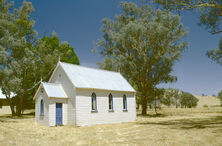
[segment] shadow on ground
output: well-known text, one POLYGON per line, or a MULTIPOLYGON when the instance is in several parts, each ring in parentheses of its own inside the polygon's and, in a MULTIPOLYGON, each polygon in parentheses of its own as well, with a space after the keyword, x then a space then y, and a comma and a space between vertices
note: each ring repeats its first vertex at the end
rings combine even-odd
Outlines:
POLYGON ((170 120, 165 121, 149 122, 140 122, 137 124, 146 125, 158 125, 167 126, 173 129, 197 129, 212 128, 216 128, 218 129, 213 132, 216 132, 221 133, 222 131, 222 116, 214 116, 216 117, 206 118, 192 118, 188 119, 170 120))
POLYGON ((31 112, 23 114, 21 117, 15 117, 17 116, 13 117, 12 118, 11 114, 8 114, 0 115, 0 123, 6 123, 4 122, 11 123, 16 123, 17 122, 16 119, 22 119, 33 118, 35 114, 35 112, 31 112))
POLYGON ((145 115, 137 114, 137 117, 167 117, 169 115, 163 114, 158 113, 156 114, 149 114, 145 115))

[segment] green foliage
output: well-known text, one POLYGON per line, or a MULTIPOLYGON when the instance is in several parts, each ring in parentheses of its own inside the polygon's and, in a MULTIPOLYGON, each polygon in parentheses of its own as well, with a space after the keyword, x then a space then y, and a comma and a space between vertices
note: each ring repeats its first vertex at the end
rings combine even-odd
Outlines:
POLYGON ((157 113, 157 108, 161 108, 161 101, 163 98, 165 91, 165 89, 163 88, 155 88, 154 92, 154 96, 153 103, 155 109, 156 115, 157 113))
POLYGON ((189 108, 196 107, 199 100, 199 99, 196 98, 196 97, 191 94, 187 92, 182 92, 180 101, 181 107, 183 107, 187 108, 188 107, 189 108))
POLYGON ((181 93, 180 92, 178 89, 174 89, 170 88, 168 89, 166 89, 163 97, 161 100, 161 104, 162 103, 167 106, 175 105, 176 107, 176 108, 180 106, 181 93))
POLYGON ((168 89, 166 89, 164 95, 161 99, 161 103, 167 106, 171 106, 173 105, 177 107, 175 108, 179 107, 183 107, 187 108, 196 107, 199 100, 194 96, 191 94, 187 92, 179 91, 178 89, 174 89, 170 88, 168 89))
POLYGON ((35 47, 37 56, 40 58, 40 62, 39 62, 37 67, 39 71, 40 74, 38 75, 44 80, 48 80, 56 65, 59 59, 59 57, 61 61, 74 64, 80 64, 79 60, 74 50, 67 42, 62 42, 60 45, 60 41, 56 33, 52 33, 52 36, 45 36, 36 43, 34 47, 35 47))
POLYGON ((97 64, 101 70, 102 69, 113 71, 119 71, 119 67, 117 65, 119 64, 115 62, 114 61, 113 59, 106 56, 104 62, 105 63, 99 62, 97 64))
POLYGON ((183 26, 178 15, 174 15, 167 11, 153 10, 147 5, 138 6, 134 3, 126 2, 121 2, 120 6, 122 10, 122 14, 116 16, 115 20, 107 19, 108 18, 103 19, 103 25, 102 30, 103 34, 103 38, 98 41, 97 44, 101 54, 110 58, 115 64, 115 66, 122 74, 136 89, 138 95, 141 99, 143 109, 142 111, 144 115, 146 112, 147 102, 148 98, 152 98, 156 85, 163 83, 172 82, 176 81, 176 77, 171 75, 172 68, 175 62, 180 59, 182 52, 187 48, 187 43, 181 40, 187 33, 186 29, 183 26))
POLYGON ((5 0, 1 0, 0 3, 1 4, 0 11, 1 11, 0 16, 1 21, 0 26, 0 41, 0 57, 2 58, 0 64, 0 70, 1 84, 2 90, 11 104, 12 114, 15 114, 14 107, 14 103, 16 106, 16 115, 20 116, 22 108, 24 99, 28 96, 29 92, 25 92, 28 87, 33 84, 33 80, 35 80, 35 74, 34 69, 37 58, 33 52, 32 42, 34 41, 37 34, 33 28, 34 24, 34 20, 29 17, 31 13, 34 9, 31 3, 24 1, 22 6, 18 9, 14 9, 14 13, 10 13, 10 9, 13 8, 13 4, 9 3, 5 0), (12 100, 11 93, 14 92, 16 96, 12 100))
POLYGON ((214 61, 221 65, 222 65, 222 38, 220 39, 219 48, 213 49, 207 52, 207 56, 214 61))
POLYGON ((168 107, 172 105, 174 101, 173 98, 173 93, 170 91, 166 91, 164 95, 164 98, 162 98, 161 103, 162 103, 167 106, 168 106, 168 107))
POLYGON ((186 10, 196 10, 195 12, 199 14, 200 19, 198 24, 201 25, 205 25, 206 29, 208 29, 212 34, 221 33, 222 31, 222 22, 221 24, 222 18, 222 1, 220 0, 197 0, 154 0, 155 2, 160 4, 165 8, 171 10, 179 11, 186 10))
MULTIPOLYGON (((222 32, 222 1, 220 0, 195 0, 155 0, 153 1, 160 4, 165 8, 171 10, 181 11, 186 10, 195 10, 195 12, 199 14, 200 19, 198 24, 200 25, 204 25, 208 31, 212 33, 210 34, 217 34, 222 32)), ((222 65, 222 38, 220 39, 219 48, 213 49, 207 52, 207 56, 214 61, 222 65)))
POLYGON ((0 0, 0 85, 3 92, 6 96, 11 108, 12 113, 13 117, 15 115, 20 116, 24 109, 32 107, 33 103, 32 97, 33 97, 36 87, 37 83, 41 78, 48 79, 51 72, 55 65, 58 61, 58 56, 61 56, 61 60, 65 62, 74 63, 79 64, 79 60, 74 51, 72 47, 66 42, 59 44, 59 40, 57 36, 47 37, 37 40, 37 32, 33 29, 35 22, 30 16, 34 9, 31 2, 24 1, 22 5, 19 9, 14 8, 13 3, 9 3, 5 0, 0 0), (14 9, 14 11, 10 10, 14 9))

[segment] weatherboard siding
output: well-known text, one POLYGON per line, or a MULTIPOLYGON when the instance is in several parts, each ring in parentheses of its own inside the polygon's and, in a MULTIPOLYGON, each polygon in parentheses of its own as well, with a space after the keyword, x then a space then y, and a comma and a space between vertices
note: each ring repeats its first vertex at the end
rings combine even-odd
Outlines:
POLYGON ((73 85, 68 78, 66 74, 60 65, 57 69, 57 70, 54 75, 50 81, 50 83, 58 83, 62 84, 63 88, 65 92, 68 97, 67 106, 66 104, 67 112, 67 124, 70 125, 75 125, 75 95, 76 97, 75 89, 73 85))
MULTIPOLYGON (((71 66, 67 68, 64 67, 59 63, 53 73, 48 83, 60 83, 64 91, 68 98, 52 97, 47 97, 47 95, 42 96, 40 93, 36 97, 36 122, 41 123, 45 125, 54 126, 56 125, 56 103, 62 103, 62 115, 63 113, 62 119, 63 125, 73 125, 80 126, 100 124, 108 124, 115 123, 130 122, 136 120, 136 110, 135 93, 133 89, 119 73, 115 73, 103 71, 99 72, 104 75, 102 79, 96 83, 104 85, 106 84, 102 84, 106 82, 107 88, 113 89, 114 87, 119 90, 112 90, 112 92, 107 91, 106 88, 96 89, 85 88, 75 87, 76 83, 71 81, 70 77, 74 78, 80 82, 84 82, 82 72, 79 72, 79 69, 86 69, 79 66, 77 70, 71 72, 70 70, 77 66, 71 66), (91 96, 94 91, 97 97, 97 112, 91 112, 91 96), (44 119, 40 119, 37 115, 40 114, 40 98, 45 98, 44 105, 45 110, 44 119), (109 112, 109 106, 108 97, 111 92, 113 99, 113 110, 115 111, 109 112), (113 85, 112 86, 107 83, 105 79, 107 74, 115 74, 116 79, 114 83, 112 78, 107 79, 107 81, 113 81, 109 83, 113 85), (127 97, 127 112, 123 110, 123 97, 124 93, 127 97), (102 83, 101 80, 105 80, 102 83), (117 81, 119 84, 115 84, 117 81), (126 84, 122 84, 123 81, 126 84)), ((95 74, 90 77, 89 72, 86 77, 87 82, 94 85, 94 83, 91 77, 93 78, 95 74)), ((94 70, 97 75, 98 70, 94 70)), ((88 67, 87 70, 92 71, 88 67)))
POLYGON ((35 105, 35 120, 36 122, 41 124, 44 125, 49 125, 49 101, 47 96, 44 90, 43 89, 43 93, 40 91, 38 96, 37 97, 35 105), (44 116, 40 116, 40 103, 43 98, 44 106, 44 116))
POLYGON ((104 124, 117 123, 128 122, 136 120, 136 110, 135 97, 133 93, 115 92, 101 91, 97 91, 81 89, 77 89, 76 104, 76 120, 77 118, 76 124, 79 126, 91 125, 100 124, 104 124), (91 96, 93 92, 95 92, 97 97, 97 111, 99 112, 91 112, 91 96), (108 95, 111 93, 113 96, 113 112, 109 112, 108 103, 108 95), (123 110, 123 95, 124 93, 127 97, 127 110, 129 111, 125 112, 123 110))
POLYGON ((62 119, 63 125, 67 125, 67 116, 68 118, 67 113, 67 100, 65 99, 55 99, 57 98, 53 99, 51 98, 49 102, 49 126, 55 126, 56 124, 56 103, 62 103, 62 119))

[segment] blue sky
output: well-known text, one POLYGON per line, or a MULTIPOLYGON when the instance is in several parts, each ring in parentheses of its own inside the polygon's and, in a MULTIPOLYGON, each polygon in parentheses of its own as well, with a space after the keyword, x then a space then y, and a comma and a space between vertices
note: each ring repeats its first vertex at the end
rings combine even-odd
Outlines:
MULTIPOLYGON (((95 54, 91 51, 94 47, 94 43, 103 36, 100 30, 102 24, 101 21, 104 17, 112 18, 121 12, 119 8, 119 0, 44 0, 31 0, 34 5, 35 11, 32 15, 36 22, 35 28, 38 32, 40 38, 44 35, 50 35, 54 31, 57 33, 61 41, 66 41, 73 47, 79 58, 82 66, 97 67, 96 63, 103 60, 103 58, 95 54)), ((222 88, 222 66, 219 65, 212 61, 205 55, 207 50, 218 47, 219 41, 221 34, 216 35, 212 35, 203 27, 197 26, 198 16, 190 12, 183 12, 181 15, 182 22, 189 31, 189 35, 185 39, 190 43, 188 50, 184 52, 183 57, 176 64, 172 73, 178 77, 178 81, 172 84, 160 85, 162 87, 171 87, 176 88, 196 94, 217 94, 222 88)), ((15 5, 18 6, 22 4, 22 0, 15 1, 15 5)), ((137 2, 140 0, 130 0, 137 2)))

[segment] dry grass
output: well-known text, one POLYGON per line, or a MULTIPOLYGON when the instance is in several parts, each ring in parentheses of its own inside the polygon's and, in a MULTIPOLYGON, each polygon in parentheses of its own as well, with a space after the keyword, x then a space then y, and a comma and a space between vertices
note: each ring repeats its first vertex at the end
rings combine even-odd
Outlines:
POLYGON ((160 115, 156 116, 153 111, 149 111, 149 115, 144 117, 139 115, 137 121, 129 123, 104 125, 99 125, 88 127, 79 127, 67 126, 51 127, 41 126, 34 123, 34 115, 26 115, 20 119, 13 119, 6 115, 0 115, 0 145, 4 146, 11 145, 39 145, 43 146, 58 145, 126 145, 151 145, 155 146, 160 145, 176 145, 174 146, 183 145, 222 145, 222 108, 218 107, 216 108, 208 108, 186 109, 163 109, 159 111, 160 115))
POLYGON ((204 105, 211 106, 219 106, 220 105, 220 101, 217 97, 209 96, 204 96, 194 95, 195 97, 199 99, 197 107, 203 107, 204 105))

